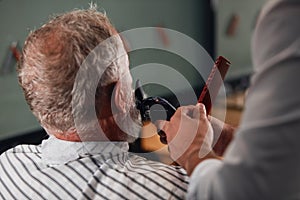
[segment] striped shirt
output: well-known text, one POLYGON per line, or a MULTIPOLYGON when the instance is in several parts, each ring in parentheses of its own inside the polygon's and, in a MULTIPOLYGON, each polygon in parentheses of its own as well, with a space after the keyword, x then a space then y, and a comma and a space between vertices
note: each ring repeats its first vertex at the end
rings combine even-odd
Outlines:
POLYGON ((182 168, 168 165, 146 159, 128 152, 129 147, 127 142, 72 142, 59 140, 51 136, 49 139, 43 141, 41 145, 20 145, 3 153, 0 157, 0 199, 109 199, 184 199, 188 184, 188 177, 182 168))

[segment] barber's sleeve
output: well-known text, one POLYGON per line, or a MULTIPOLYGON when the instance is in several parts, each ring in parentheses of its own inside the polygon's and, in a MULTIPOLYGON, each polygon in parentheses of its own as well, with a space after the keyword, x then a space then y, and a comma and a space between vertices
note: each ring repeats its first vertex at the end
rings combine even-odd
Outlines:
POLYGON ((200 199, 227 200, 240 199, 244 200, 263 199, 299 199, 300 195, 300 144, 300 95, 299 91, 300 57, 300 28, 299 24, 300 10, 300 0, 278 0, 269 2, 259 17, 252 41, 252 52, 255 73, 252 78, 251 87, 247 96, 245 107, 239 128, 235 134, 234 139, 226 151, 223 161, 213 160, 206 160, 199 164, 192 174, 187 199, 200 199))
POLYGON ((195 169, 191 176, 190 184, 189 186, 187 199, 209 199, 209 193, 211 192, 210 187, 211 187, 211 183, 217 171, 222 165, 222 161, 215 159, 208 159, 199 164, 195 169))

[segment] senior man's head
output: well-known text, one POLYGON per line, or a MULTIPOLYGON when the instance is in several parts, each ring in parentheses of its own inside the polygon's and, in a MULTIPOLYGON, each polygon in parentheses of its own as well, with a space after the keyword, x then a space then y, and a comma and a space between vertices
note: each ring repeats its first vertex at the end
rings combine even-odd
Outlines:
POLYGON ((115 141, 125 140, 132 141, 138 135, 138 114, 135 110, 131 86, 132 80, 129 70, 128 58, 122 42, 115 29, 105 15, 92 8, 87 10, 77 10, 57 16, 41 27, 30 34, 26 40, 18 70, 19 76, 19 82, 24 92, 26 100, 32 111, 46 131, 61 139, 71 140, 75 141, 104 139, 97 127, 98 125, 107 139, 115 141))

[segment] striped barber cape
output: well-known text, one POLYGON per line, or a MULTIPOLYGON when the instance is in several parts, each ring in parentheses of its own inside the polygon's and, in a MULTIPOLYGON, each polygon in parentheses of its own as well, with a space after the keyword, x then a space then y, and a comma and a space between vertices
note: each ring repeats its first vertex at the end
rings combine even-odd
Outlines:
POLYGON ((60 140, 50 136, 49 139, 43 141, 41 145, 20 145, 3 153, 0 157, 0 199, 8 200, 11 199, 184 199, 187 191, 188 183, 188 177, 185 171, 181 167, 170 166, 157 162, 148 160, 144 158, 128 152, 129 146, 127 142, 72 142, 60 140))

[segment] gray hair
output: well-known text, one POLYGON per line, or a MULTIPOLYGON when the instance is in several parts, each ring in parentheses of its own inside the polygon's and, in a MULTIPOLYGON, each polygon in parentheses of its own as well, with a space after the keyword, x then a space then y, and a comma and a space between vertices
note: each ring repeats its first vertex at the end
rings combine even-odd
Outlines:
MULTIPOLYGON (((28 38, 26 39, 18 69, 18 74, 19 82, 24 92, 25 98, 33 113, 37 118, 42 126, 47 129, 54 130, 59 133, 67 133, 76 130, 72 113, 72 91, 76 75, 82 63, 94 48, 100 43, 110 37, 118 33, 105 15, 99 12, 94 8, 86 10, 77 10, 64 14, 55 17, 40 28, 29 34, 28 38)), ((112 65, 106 69, 98 85, 95 96, 96 98, 103 95, 100 88, 118 81, 118 69, 112 65)), ((126 91, 130 93, 133 91, 126 91)), ((98 110, 96 105, 96 111, 98 110)))

